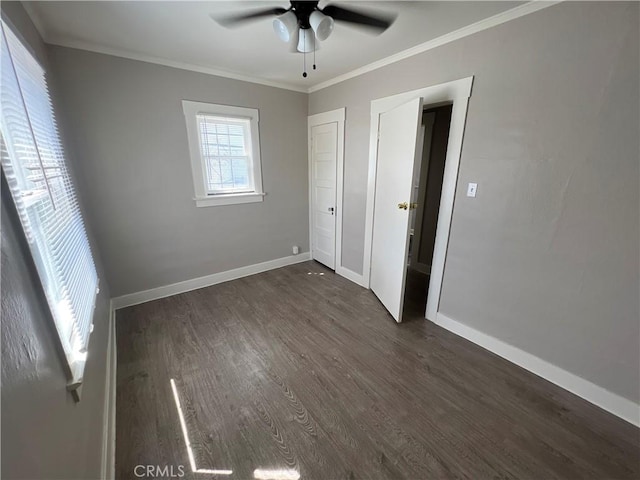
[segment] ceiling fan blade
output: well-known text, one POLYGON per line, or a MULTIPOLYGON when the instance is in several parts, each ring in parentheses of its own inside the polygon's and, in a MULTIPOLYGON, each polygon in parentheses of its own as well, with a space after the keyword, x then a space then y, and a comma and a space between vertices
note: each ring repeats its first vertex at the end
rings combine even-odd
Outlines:
POLYGON ((335 5, 328 5, 322 9, 322 13, 331 17, 335 20, 351 23, 376 30, 381 33, 392 25, 397 15, 371 11, 367 12, 349 9, 335 5))
POLYGON ((219 24, 225 27, 232 27, 264 17, 281 15, 287 11, 287 9, 279 7, 274 7, 276 8, 263 9, 241 14, 232 14, 222 15, 210 14, 211 18, 219 24))

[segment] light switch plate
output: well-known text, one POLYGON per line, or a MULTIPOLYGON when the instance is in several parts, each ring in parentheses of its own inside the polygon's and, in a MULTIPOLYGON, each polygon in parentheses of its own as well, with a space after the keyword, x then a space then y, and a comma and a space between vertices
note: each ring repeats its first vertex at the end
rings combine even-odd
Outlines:
POLYGON ((469 183, 468 186, 467 193, 467 197, 476 197, 477 187, 477 183, 469 183))

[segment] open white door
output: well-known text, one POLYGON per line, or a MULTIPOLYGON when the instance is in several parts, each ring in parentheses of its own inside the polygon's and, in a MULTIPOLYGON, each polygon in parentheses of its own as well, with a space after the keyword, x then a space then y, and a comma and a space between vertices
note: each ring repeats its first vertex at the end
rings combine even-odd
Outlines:
POLYGON ((337 121, 311 127, 311 171, 312 207, 311 244, 312 258, 322 263, 331 269, 335 269, 336 223, 336 179, 338 126, 337 121))
POLYGON ((402 321, 403 299, 406 276, 409 232, 409 212, 412 190, 413 171, 415 163, 416 149, 422 110, 422 98, 418 97, 400 106, 381 114, 379 120, 376 179, 374 205, 370 287, 398 323, 402 321))

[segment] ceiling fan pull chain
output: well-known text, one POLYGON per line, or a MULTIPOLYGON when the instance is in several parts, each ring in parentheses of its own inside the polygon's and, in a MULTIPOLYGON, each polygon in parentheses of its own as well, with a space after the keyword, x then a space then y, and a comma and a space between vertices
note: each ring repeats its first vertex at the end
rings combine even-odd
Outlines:
MULTIPOLYGON (((307 77, 306 66, 306 48, 304 48, 303 51, 303 78, 305 78, 307 77)), ((306 30, 302 30, 303 36, 303 45, 307 46, 306 45, 306 30)))
POLYGON ((306 53, 310 53, 313 47, 313 60, 312 69, 317 71, 316 56, 316 47, 330 36, 334 28, 335 22, 343 22, 362 27, 373 29, 378 33, 382 33, 392 25, 398 14, 386 13, 375 9, 369 12, 358 9, 354 10, 331 4, 318 8, 319 0, 289 0, 290 8, 276 7, 250 11, 246 13, 216 14, 210 15, 217 23, 225 27, 229 27, 265 17, 273 17, 273 27, 278 38, 284 42, 289 42, 291 52, 303 53, 303 78, 308 78, 306 67, 306 53), (307 43, 307 33, 312 35, 307 43))

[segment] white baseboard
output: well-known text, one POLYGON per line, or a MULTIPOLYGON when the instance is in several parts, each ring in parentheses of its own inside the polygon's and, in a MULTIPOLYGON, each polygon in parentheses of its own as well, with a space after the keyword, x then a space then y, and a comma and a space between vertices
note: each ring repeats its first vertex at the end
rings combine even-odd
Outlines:
POLYGON ((115 310, 178 294, 210 286, 232 280, 256 274, 294 264, 310 260, 311 258, 309 251, 299 254, 280 258, 260 263, 213 274, 176 283, 113 298, 112 300, 115 310))
POLYGON ((636 426, 640 426, 640 406, 629 400, 590 382, 561 368, 500 340, 438 313, 436 324, 494 353, 519 366, 569 391, 636 426))
POLYGON ((112 300, 110 304, 107 347, 105 390, 105 396, 103 416, 103 443, 101 473, 101 478, 107 480, 111 480, 115 479, 115 423, 116 380, 117 356, 115 330, 115 311, 112 300))
POLYGON ((363 274, 358 274, 346 268, 341 266, 336 266, 335 273, 342 276, 347 279, 365 288, 369 288, 365 284, 363 274))

